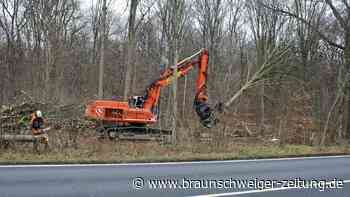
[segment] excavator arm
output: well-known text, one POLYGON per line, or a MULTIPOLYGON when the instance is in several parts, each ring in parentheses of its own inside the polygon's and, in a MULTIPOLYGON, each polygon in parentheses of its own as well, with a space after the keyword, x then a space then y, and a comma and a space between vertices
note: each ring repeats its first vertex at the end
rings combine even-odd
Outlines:
POLYGON ((207 77, 207 73, 209 57, 209 52, 205 49, 203 49, 191 56, 183 60, 177 64, 175 69, 173 68, 167 68, 163 73, 159 79, 155 81, 146 89, 146 93, 143 97, 143 108, 154 112, 157 106, 159 101, 161 88, 169 85, 173 81, 175 77, 179 78, 184 76, 197 65, 198 67, 198 76, 196 86, 196 93, 194 101, 194 108, 201 121, 202 125, 209 128, 216 124, 218 120, 215 118, 213 110, 208 103, 207 86, 206 88, 207 77), (198 56, 198 60, 192 60, 197 56, 198 56), (174 71, 176 68, 176 75, 174 75, 174 71))

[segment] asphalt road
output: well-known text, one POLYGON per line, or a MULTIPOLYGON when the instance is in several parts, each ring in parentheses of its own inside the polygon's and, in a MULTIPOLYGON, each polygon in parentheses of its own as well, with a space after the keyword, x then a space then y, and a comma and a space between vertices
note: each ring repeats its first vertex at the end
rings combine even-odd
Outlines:
POLYGON ((160 164, 125 164, 87 165, 17 166, 0 166, 0 197, 15 197, 19 196, 32 197, 41 197, 56 196, 65 197, 69 196, 76 197, 85 197, 102 196, 106 197, 133 196, 192 196, 201 195, 209 197, 222 196, 271 197, 292 197, 296 196, 319 197, 331 196, 336 197, 350 197, 350 156, 337 156, 333 157, 321 157, 290 159, 277 159, 228 161, 168 163, 160 164), (153 189, 162 180, 166 187, 177 185, 175 189, 153 189), (314 181, 313 188, 305 183, 307 181, 314 181), (275 185, 271 187, 270 183, 275 185), (308 188, 299 188, 303 186, 308 188))

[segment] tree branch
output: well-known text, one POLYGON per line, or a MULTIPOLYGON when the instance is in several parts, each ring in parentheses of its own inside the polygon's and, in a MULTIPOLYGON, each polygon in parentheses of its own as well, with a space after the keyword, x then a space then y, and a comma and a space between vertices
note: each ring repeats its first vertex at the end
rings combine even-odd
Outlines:
POLYGON ((343 28, 344 30, 347 29, 347 25, 345 21, 342 17, 338 11, 332 3, 332 1, 330 0, 325 0, 327 4, 328 4, 331 9, 333 14, 336 18, 340 24, 343 28))
POLYGON ((295 14, 288 11, 282 9, 278 9, 270 7, 260 2, 259 3, 266 8, 271 10, 277 12, 284 14, 290 17, 292 17, 304 23, 313 29, 321 38, 321 39, 325 41, 330 45, 340 49, 345 50, 345 46, 338 44, 329 39, 327 36, 320 32, 320 30, 312 25, 310 21, 308 21, 305 19, 295 14))
POLYGON ((135 26, 135 31, 137 31, 140 25, 143 21, 145 17, 148 13, 150 13, 152 7, 154 6, 155 2, 153 2, 152 5, 148 6, 146 11, 141 13, 141 16, 139 20, 135 26))
POLYGON ((342 1, 348 10, 350 10, 350 4, 346 1, 348 0, 342 0, 342 1))

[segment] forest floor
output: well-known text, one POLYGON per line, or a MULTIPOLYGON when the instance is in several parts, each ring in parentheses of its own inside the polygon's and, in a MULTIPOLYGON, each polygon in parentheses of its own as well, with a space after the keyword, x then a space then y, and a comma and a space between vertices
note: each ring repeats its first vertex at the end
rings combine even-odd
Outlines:
MULTIPOLYGON (((199 124, 195 121, 189 122, 181 127, 178 132, 179 136, 177 145, 166 145, 155 142, 145 142, 98 140, 95 131, 87 128, 83 120, 67 119, 66 114, 71 114, 67 108, 74 112, 79 110, 72 110, 69 106, 59 108, 59 118, 48 119, 49 126, 53 128, 49 133, 50 141, 50 148, 46 151, 41 146, 39 151, 34 151, 32 143, 20 144, 21 143, 11 144, 6 148, 0 146, 0 164, 52 164, 75 163, 116 163, 139 162, 158 162, 181 161, 216 160, 249 159, 305 156, 350 154, 350 143, 345 141, 341 143, 329 142, 327 146, 318 146, 311 140, 312 133, 319 137, 321 134, 314 131, 313 127, 310 127, 309 120, 301 116, 289 122, 291 126, 286 129, 283 135, 285 139, 281 143, 280 139, 275 139, 276 129, 270 124, 266 124, 266 131, 263 136, 259 134, 255 121, 256 118, 254 114, 245 114, 233 115, 222 117, 222 125, 210 130, 205 133, 199 124), (201 139, 203 134, 207 134, 208 140, 201 139)), ((23 111, 31 111, 32 105, 25 103, 18 106, 2 109, 2 132, 9 132, 9 134, 15 134, 21 131, 16 114, 23 114, 23 111), (11 133, 6 125, 12 125, 11 133), (9 115, 16 117, 7 121, 9 115)), ((31 131, 24 129, 26 133, 30 135, 31 131)))

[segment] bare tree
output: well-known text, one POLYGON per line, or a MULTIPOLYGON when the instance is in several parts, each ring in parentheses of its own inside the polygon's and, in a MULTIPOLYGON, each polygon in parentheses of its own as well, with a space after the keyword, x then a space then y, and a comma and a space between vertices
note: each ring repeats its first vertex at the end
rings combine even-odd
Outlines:
POLYGON ((99 77, 98 96, 100 99, 103 98, 103 88, 104 72, 105 61, 104 63, 105 56, 106 32, 106 27, 107 19, 106 21, 107 15, 107 5, 106 1, 108 0, 103 0, 102 11, 102 33, 101 46, 100 53, 99 72, 99 77))
POLYGON ((102 0, 97 0, 97 2, 95 2, 92 0, 91 3, 91 18, 89 22, 90 22, 93 36, 93 44, 91 57, 90 62, 93 64, 95 64, 97 59, 97 52, 100 47, 97 45, 100 43, 99 40, 100 31, 101 23, 101 9, 102 11, 101 5, 102 5, 100 1, 102 0))
MULTIPOLYGON (((165 2, 158 1, 158 5, 160 10, 160 15, 162 23, 163 36, 165 37, 167 42, 165 46, 166 52, 167 53, 161 52, 162 60, 166 63, 170 62, 170 66, 176 71, 177 69, 177 65, 179 54, 179 45, 180 41, 183 36, 183 29, 185 21, 185 0, 168 0, 165 2)), ((172 99, 171 122, 171 126, 173 133, 173 143, 176 143, 177 134, 176 131, 178 105, 177 102, 177 72, 174 72, 174 76, 172 79, 172 99)))
MULTIPOLYGON (((200 31, 202 38, 202 44, 201 42, 202 47, 208 48, 210 52, 211 56, 210 64, 213 65, 220 64, 218 54, 219 56, 219 46, 222 40, 223 36, 223 32, 224 18, 226 15, 226 11, 224 8, 226 4, 226 0, 195 0, 194 5, 195 12, 196 14, 196 18, 200 26, 200 31)), ((215 80, 212 81, 215 81, 217 73, 219 67, 215 66, 210 66, 209 69, 210 76, 215 80)))
MULTIPOLYGON (((228 9, 228 16, 227 27, 229 44, 228 45, 229 48, 228 53, 230 58, 225 61, 228 61, 227 70, 224 80, 226 82, 220 86, 224 89, 219 92, 223 92, 225 96, 230 94, 228 93, 234 88, 236 84, 235 71, 237 65, 240 65, 240 79, 239 88, 241 88, 246 80, 245 77, 245 73, 247 69, 247 64, 246 43, 247 39, 246 32, 244 25, 247 21, 244 15, 244 1, 230 1, 227 3, 228 9)), ((240 104, 240 98, 239 101, 236 109, 238 109, 240 104)))
POLYGON ((175 72, 174 72, 172 88, 173 98, 172 119, 173 142, 174 143, 176 143, 177 133, 176 134, 177 128, 177 111, 178 106, 177 101, 177 71, 176 73, 179 53, 179 42, 182 36, 182 30, 184 22, 185 2, 184 0, 169 0, 171 1, 170 6, 171 4, 171 29, 170 48, 169 50, 172 61, 171 61, 173 68, 175 72))
POLYGON ((0 27, 5 34, 6 42, 6 49, 4 65, 5 63, 5 73, 6 73, 4 81, 5 88, 3 89, 3 93, 8 97, 13 96, 13 91, 10 90, 17 90, 17 82, 14 77, 16 69, 14 68, 21 59, 21 55, 22 51, 21 49, 22 39, 22 30, 24 29, 26 22, 23 9, 24 3, 22 0, 0 0, 0 9, 1 13, 0 18, 0 27))
MULTIPOLYGON (((309 26, 315 31, 316 31, 319 37, 330 45, 339 49, 343 51, 343 55, 345 62, 345 73, 348 73, 350 72, 350 25, 350 6, 348 1, 344 0, 337 0, 336 3, 331 0, 326 0, 324 1, 332 13, 334 17, 336 25, 333 25, 333 27, 339 26, 340 28, 341 34, 336 36, 332 35, 328 35, 326 31, 315 26, 304 18, 301 17, 296 13, 291 10, 284 9, 281 7, 275 7, 264 5, 266 7, 276 12, 295 18, 300 21, 309 26)), ((345 74, 345 78, 344 79, 346 82, 345 94, 343 95, 347 98, 343 100, 346 101, 343 105, 345 110, 340 113, 344 114, 343 123, 346 133, 346 135, 349 139, 350 133, 350 122, 348 117, 350 116, 350 82, 349 75, 345 74)), ((338 87, 342 87, 341 85, 338 87)))
MULTIPOLYGON (((279 34, 283 28, 285 23, 286 23, 286 19, 282 17, 275 13, 271 12, 256 1, 252 0, 247 0, 247 6, 248 14, 251 28, 254 38, 256 50, 256 65, 259 69, 263 65, 266 60, 267 56, 267 52, 275 48, 279 38, 279 34)), ((265 100, 264 102, 265 94, 265 84, 261 82, 259 99, 260 106, 259 115, 257 118, 257 126, 258 124, 262 135, 264 130, 265 108, 265 100)), ((265 4, 274 5, 278 4, 278 1, 274 0, 264 0, 265 4)))
POLYGON ((136 32, 136 26, 135 28, 136 18, 136 13, 139 2, 139 0, 131 0, 130 5, 129 17, 128 24, 128 37, 127 56, 127 60, 125 78, 124 95, 124 99, 127 99, 131 86, 132 88, 131 81, 131 75, 133 71, 135 54, 136 40, 135 36, 136 32))
MULTIPOLYGON (((302 70, 303 80, 306 81, 309 79, 308 73, 309 69, 309 64, 315 59, 317 48, 318 50, 319 37, 316 31, 308 25, 304 23, 297 19, 295 22, 296 27, 297 39, 298 43, 297 44, 297 53, 300 54, 301 63, 303 67, 302 70)), ((297 15, 302 18, 314 27, 319 28, 321 24, 321 17, 325 11, 325 5, 319 1, 315 0, 307 1, 309 0, 294 0, 294 8, 297 15)))
POLYGON ((63 53, 63 49, 66 43, 68 29, 70 29, 74 18, 77 11, 77 3, 75 0, 63 1, 35 1, 33 0, 28 2, 28 6, 30 9, 31 15, 30 19, 35 28, 38 28, 37 36, 36 38, 41 41, 36 41, 37 44, 42 43, 44 50, 45 64, 45 98, 51 100, 57 100, 56 96, 58 92, 58 86, 57 82, 59 75, 58 60, 62 57, 63 53))
POLYGON ((345 80, 347 84, 346 85, 346 92, 345 90, 346 99, 347 103, 345 103, 346 109, 345 113, 347 118, 344 118, 344 124, 346 132, 346 137, 350 139, 350 119, 349 121, 350 113, 350 77, 348 73, 350 73, 350 5, 349 1, 345 0, 340 1, 339 3, 341 3, 342 7, 338 8, 335 5, 331 0, 325 0, 327 4, 332 11, 333 14, 336 19, 337 22, 340 26, 343 32, 343 39, 345 43, 342 48, 343 48, 344 52, 345 65, 346 71, 346 76, 345 80))

